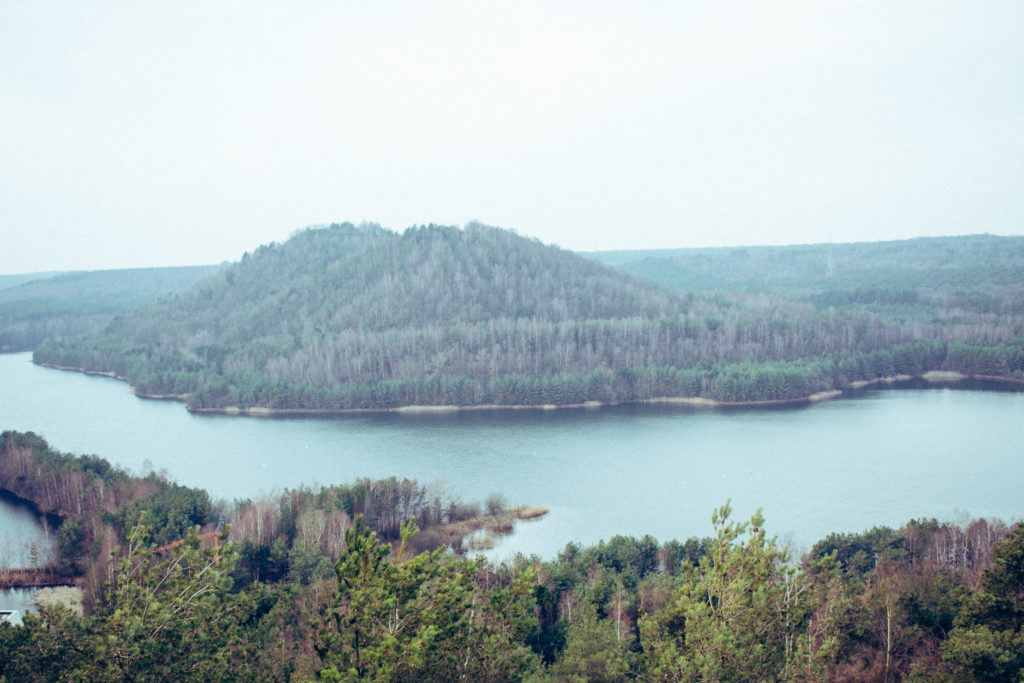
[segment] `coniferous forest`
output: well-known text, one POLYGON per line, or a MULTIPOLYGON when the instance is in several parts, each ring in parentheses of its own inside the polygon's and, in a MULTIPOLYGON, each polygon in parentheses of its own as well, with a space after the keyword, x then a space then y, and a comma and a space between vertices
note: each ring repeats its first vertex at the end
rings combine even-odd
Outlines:
POLYGON ((1024 279, 1024 240, 983 236, 875 244, 597 255, 636 276, 505 230, 472 224, 463 229, 431 225, 395 233, 373 225, 344 224, 300 231, 285 243, 264 246, 188 290, 118 316, 100 333, 51 339, 35 349, 35 362, 127 378, 140 395, 183 398, 193 410, 345 411, 424 406, 526 406, 685 400, 743 403, 798 400, 890 377, 940 371, 1013 380, 1024 379, 1021 290, 1024 279))
POLYGON ((728 502, 710 513, 709 536, 682 541, 618 536, 586 548, 570 542, 554 561, 522 556, 500 565, 446 550, 428 531, 465 513, 466 503, 436 500, 416 482, 380 481, 284 492, 277 500, 212 502, 207 492, 178 485, 156 474, 134 477, 97 457, 60 454, 34 434, 4 432, 0 437, 0 484, 62 519, 52 571, 78 577, 86 595, 84 614, 50 606, 15 627, 0 622, 0 681, 110 680, 305 681, 382 680, 562 681, 817 680, 1017 681, 1024 668, 1024 527, 981 518, 959 524, 913 519, 899 529, 877 527, 859 534, 834 534, 820 540, 803 558, 793 558, 769 533, 760 512, 743 521, 734 519, 728 502))

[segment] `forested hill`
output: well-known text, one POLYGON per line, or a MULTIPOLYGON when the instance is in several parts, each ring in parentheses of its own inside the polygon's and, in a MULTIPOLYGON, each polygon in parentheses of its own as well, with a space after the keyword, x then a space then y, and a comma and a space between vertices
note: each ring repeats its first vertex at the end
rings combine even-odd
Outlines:
POLYGON ((563 250, 502 230, 475 224, 463 229, 440 226, 412 228, 400 234, 375 226, 346 224, 300 231, 284 244, 261 247, 223 275, 168 309, 181 310, 182 305, 198 324, 205 315, 211 321, 229 318, 218 325, 217 335, 230 342, 249 339, 254 334, 288 334, 359 329, 380 331, 422 326, 475 324, 502 318, 526 318, 540 322, 675 313, 680 309, 679 297, 661 288, 618 273, 563 250))
POLYGON ((200 280, 217 272, 219 266, 190 266, 186 267, 148 268, 61 273, 39 273, 34 275, 0 276, 0 352, 30 351, 45 339, 80 335, 100 330, 112 320, 115 315, 133 310, 161 296, 186 290, 200 280))
POLYGON ((618 272, 577 255, 504 230, 473 224, 463 229, 439 226, 412 228, 399 235, 376 226, 344 224, 298 232, 284 244, 264 246, 186 293, 172 296, 115 319, 101 334, 44 344, 35 351, 36 362, 115 374, 127 378, 141 394, 185 396, 194 409, 248 408, 334 410, 391 408, 412 405, 526 405, 637 401, 667 397, 703 397, 730 402, 792 399, 882 376, 942 369, 1012 377, 1024 370, 1019 316, 975 315, 948 320, 902 320, 859 309, 839 311, 761 294, 733 297, 677 291, 618 272))

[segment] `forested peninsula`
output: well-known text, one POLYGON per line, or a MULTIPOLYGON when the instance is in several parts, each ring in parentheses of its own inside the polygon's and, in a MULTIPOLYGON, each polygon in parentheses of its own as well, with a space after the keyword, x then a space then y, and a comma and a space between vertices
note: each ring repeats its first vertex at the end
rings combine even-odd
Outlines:
POLYGON ((84 589, 84 612, 46 606, 16 627, 0 621, 0 681, 110 680, 153 681, 625 681, 865 681, 1012 681, 1024 674, 1024 525, 981 519, 941 523, 933 519, 912 520, 900 528, 878 527, 859 533, 834 533, 820 540, 803 558, 795 558, 770 535, 760 512, 736 521, 727 502, 710 514, 709 536, 670 540, 617 536, 587 548, 570 542, 553 560, 519 556, 500 564, 465 556, 444 530, 477 516, 499 521, 503 501, 491 496, 483 507, 447 499, 413 481, 390 479, 291 490, 254 500, 217 502, 206 491, 177 484, 156 473, 134 476, 95 456, 62 454, 32 433, 4 432, 0 436, 0 486, 61 517, 52 569, 60 581, 76 580, 84 589))
POLYGON ((414 227, 399 234, 374 225, 341 224, 299 231, 283 244, 265 245, 192 288, 117 317, 99 334, 49 340, 34 350, 35 363, 113 375, 128 380, 140 396, 181 398, 193 411, 334 412, 429 407, 571 406, 657 401, 736 404, 805 400, 897 376, 919 376, 932 371, 1019 381, 1024 378, 1024 312, 1020 306, 1024 267, 1024 241, 1012 238, 951 238, 944 244, 914 240, 859 251, 843 248, 779 248, 790 257, 743 250, 658 259, 617 260, 638 274, 630 275, 565 250, 486 225, 414 227), (720 287, 695 287, 680 272, 704 273, 720 287), (756 264, 741 283, 722 274, 739 272, 742 261, 756 264), (867 282, 854 276, 866 270, 875 274, 867 282))

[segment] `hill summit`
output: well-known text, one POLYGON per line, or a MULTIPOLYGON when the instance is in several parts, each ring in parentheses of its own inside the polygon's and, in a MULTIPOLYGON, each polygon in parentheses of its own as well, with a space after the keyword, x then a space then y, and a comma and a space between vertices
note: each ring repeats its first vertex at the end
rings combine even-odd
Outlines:
MULTIPOLYGON (((661 317, 686 315, 688 297, 510 231, 472 223, 463 229, 435 225, 411 228, 400 234, 375 226, 344 224, 301 230, 284 243, 264 246, 189 291, 166 298, 116 320, 101 334, 39 348, 36 361, 127 377, 143 395, 189 395, 192 408, 246 407, 331 409, 376 408, 415 404, 534 403, 560 397, 540 395, 535 379, 586 375, 597 369, 634 364, 631 344, 621 343, 661 317)), ((576 392, 566 400, 583 401, 582 393, 576 392)))

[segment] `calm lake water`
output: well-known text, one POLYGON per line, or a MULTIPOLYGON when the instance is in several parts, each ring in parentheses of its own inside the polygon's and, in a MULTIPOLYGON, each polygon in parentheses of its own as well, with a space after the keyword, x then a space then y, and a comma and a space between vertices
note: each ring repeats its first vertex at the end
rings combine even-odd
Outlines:
MULTIPOLYGON (((12 567, 25 567, 48 562, 51 553, 55 548, 53 529, 48 525, 46 519, 40 516, 30 507, 4 492, 0 492, 0 569, 12 567)), ((0 589, 0 609, 12 609, 18 612, 15 623, 20 622, 22 615, 30 609, 31 598, 34 591, 30 589, 0 589)))
POLYGON ((490 492, 502 493, 510 503, 544 504, 552 510, 544 520, 523 524, 493 552, 500 558, 519 550, 551 559, 569 540, 589 544, 616 534, 652 535, 661 540, 711 535, 711 511, 730 498, 737 517, 745 518, 763 506, 768 530, 802 551, 832 531, 861 531, 876 525, 897 526, 912 518, 959 519, 967 515, 1019 519, 1024 510, 1024 392, 935 389, 871 390, 852 398, 787 409, 691 410, 657 407, 626 407, 555 411, 474 412, 433 415, 391 414, 329 418, 267 419, 190 415, 180 403, 139 400, 123 382, 33 366, 29 354, 0 355, 0 428, 41 433, 56 449, 77 454, 94 453, 136 473, 164 469, 174 481, 207 489, 214 497, 230 500, 277 492, 287 487, 346 482, 358 477, 410 477, 426 483, 441 480, 464 500, 482 501, 490 492))

